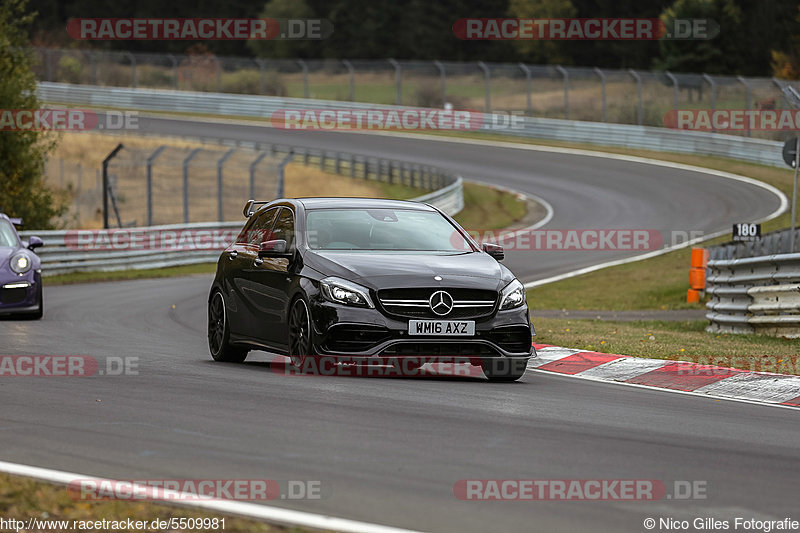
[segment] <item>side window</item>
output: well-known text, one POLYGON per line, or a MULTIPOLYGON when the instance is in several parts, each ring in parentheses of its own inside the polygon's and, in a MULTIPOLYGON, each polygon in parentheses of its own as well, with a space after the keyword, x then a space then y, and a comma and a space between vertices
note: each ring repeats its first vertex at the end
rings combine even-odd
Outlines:
POLYGON ((268 235, 274 221, 279 208, 272 208, 262 213, 258 214, 253 222, 245 227, 237 240, 237 243, 253 245, 257 247, 265 240, 269 240, 268 235))
POLYGON ((275 240, 282 239, 287 241, 287 249, 292 248, 294 241, 294 219, 292 211, 287 208, 281 209, 281 211, 273 228, 272 234, 270 238, 275 240))

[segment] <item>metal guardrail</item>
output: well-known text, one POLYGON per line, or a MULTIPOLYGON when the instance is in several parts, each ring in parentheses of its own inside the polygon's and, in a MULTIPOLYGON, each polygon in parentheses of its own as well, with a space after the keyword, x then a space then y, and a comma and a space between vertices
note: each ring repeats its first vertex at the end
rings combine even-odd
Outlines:
MULTIPOLYGON (((98 230, 110 237, 102 242, 92 230, 28 230, 19 232, 24 240, 35 234, 44 240, 44 245, 36 251, 42 259, 42 276, 87 271, 98 271, 102 272, 156 268, 216 262, 222 249, 235 239, 244 224, 243 222, 212 222, 165 225, 115 230, 98 230), (82 235, 91 237, 82 242, 82 235), (118 232, 119 239, 110 236, 118 232), (150 236, 159 244, 154 246, 150 236), (131 235, 138 235, 132 240, 131 235)), ((458 213, 463 207, 463 179, 455 176, 455 181, 443 188, 412 200, 431 204, 448 213, 458 213)))
MULTIPOLYGON (((723 157, 772 166, 782 166, 782 142, 703 132, 695 132, 646 126, 527 117, 517 117, 516 127, 506 125, 508 115, 484 113, 480 131, 532 138, 601 145, 611 145, 629 148, 723 157)), ((39 82, 38 95, 43 101, 68 104, 156 111, 184 112, 266 119, 278 110, 295 109, 345 109, 364 110, 368 109, 401 110, 409 107, 347 102, 219 93, 108 87, 39 82)))
MULTIPOLYGON (((760 239, 750 241, 732 242, 722 244, 708 247, 710 260, 728 260, 780 254, 787 254, 791 252, 791 229, 782 229, 762 235, 760 239)), ((800 231, 795 236, 795 250, 800 250, 800 231)))
POLYGON ((709 324, 706 331, 730 333, 757 333, 790 338, 800 338, 800 254, 780 254, 727 260, 711 260, 708 264, 709 271, 707 292, 713 297, 707 304, 709 324))

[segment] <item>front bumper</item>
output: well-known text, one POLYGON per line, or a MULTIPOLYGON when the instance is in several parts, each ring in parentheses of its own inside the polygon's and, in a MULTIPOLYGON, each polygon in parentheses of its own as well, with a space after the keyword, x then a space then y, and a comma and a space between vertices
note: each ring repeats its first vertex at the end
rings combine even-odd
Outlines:
POLYGON ((413 357, 428 361, 456 358, 477 359, 505 358, 525 361, 537 355, 531 344, 533 328, 529 320, 527 306, 505 311, 498 311, 489 317, 475 321, 475 335, 466 337, 412 336, 408 335, 408 319, 388 317, 375 308, 360 308, 341 305, 315 298, 310 303, 312 322, 315 333, 315 354, 351 360, 381 358, 413 357))
POLYGON ((0 315, 32 313, 37 312, 39 307, 38 295, 39 289, 39 284, 38 277, 32 269, 24 275, 12 278, 4 278, 0 283, 0 315))

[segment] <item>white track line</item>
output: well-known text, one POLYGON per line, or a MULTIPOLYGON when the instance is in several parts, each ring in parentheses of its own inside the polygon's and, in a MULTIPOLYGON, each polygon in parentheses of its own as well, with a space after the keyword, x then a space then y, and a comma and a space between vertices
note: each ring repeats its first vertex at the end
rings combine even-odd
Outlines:
MULTIPOLYGON (((174 504, 247 517, 278 524, 352 533, 419 533, 417 531, 323 515, 255 504, 246 502, 224 500, 208 501, 190 500, 197 495, 187 494, 185 499, 178 499, 161 502, 156 500, 152 503, 174 504)), ((33 478, 49 482, 66 485, 78 479, 91 479, 101 481, 114 481, 83 474, 79 474, 7 462, 0 461, 0 472, 33 478)))

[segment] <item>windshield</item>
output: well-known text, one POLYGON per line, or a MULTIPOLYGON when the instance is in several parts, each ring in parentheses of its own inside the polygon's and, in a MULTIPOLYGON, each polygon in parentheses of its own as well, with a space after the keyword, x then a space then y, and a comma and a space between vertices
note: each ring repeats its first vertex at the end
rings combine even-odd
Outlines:
POLYGON ((438 212, 396 209, 323 209, 308 211, 306 219, 306 234, 309 248, 323 250, 391 250, 414 251, 471 251, 471 247, 451 223, 438 212))
POLYGON ((0 219, 0 246, 9 247, 15 247, 19 245, 19 243, 16 232, 12 225, 7 221, 3 219, 0 219))

